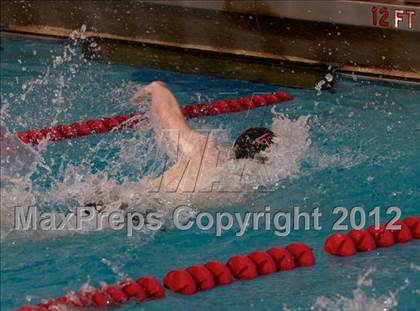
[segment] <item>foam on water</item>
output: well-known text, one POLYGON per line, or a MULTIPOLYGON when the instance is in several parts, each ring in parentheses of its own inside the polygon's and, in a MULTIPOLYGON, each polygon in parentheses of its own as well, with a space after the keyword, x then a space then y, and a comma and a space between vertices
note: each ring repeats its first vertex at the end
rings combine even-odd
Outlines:
POLYGON ((398 294, 410 285, 409 281, 407 280, 398 288, 392 291, 389 291, 387 295, 383 295, 376 297, 373 293, 372 286, 373 282, 370 276, 377 270, 374 268, 369 268, 361 277, 360 275, 357 281, 357 287, 352 292, 352 296, 348 297, 346 296, 338 295, 335 297, 331 298, 323 296, 319 297, 311 309, 314 310, 320 310, 333 311, 337 310, 348 311, 384 311, 391 310, 398 306, 398 294))
MULTIPOLYGON (((42 199, 65 202, 70 199, 74 199, 80 207, 89 202, 105 202, 105 210, 109 212, 118 209, 122 202, 127 203, 130 210, 147 211, 151 210, 158 211, 165 215, 169 215, 172 209, 179 205, 188 205, 195 206, 199 209, 221 206, 229 206, 247 197, 250 193, 255 194, 261 187, 273 190, 285 179, 297 177, 299 172, 299 164, 310 145, 308 119, 307 117, 301 117, 293 121, 282 115, 274 118, 272 128, 276 136, 275 143, 267 155, 269 160, 263 165, 256 161, 245 161, 229 160, 220 170, 214 170, 215 177, 222 182, 215 191, 197 191, 193 193, 150 192, 149 178, 133 181, 125 180, 121 183, 117 183, 115 179, 111 179, 106 174, 91 174, 73 166, 68 167, 63 183, 59 183, 42 199), (226 191, 228 189, 233 189, 233 191, 226 191), (241 189, 241 191, 234 191, 236 189, 241 189)), ((119 148, 119 160, 109 166, 110 170, 121 167, 125 162, 143 167, 148 157, 156 156, 156 152, 143 151, 145 142, 151 149, 155 149, 155 143, 140 138, 139 140, 115 141, 113 145, 117 144, 119 148), (139 152, 136 148, 143 150, 141 156, 137 156, 139 152)), ((154 170, 150 174, 155 177, 162 171, 162 167, 166 160, 164 156, 155 158, 157 163, 154 170)))
MULTIPOLYGON (((35 192, 37 202, 30 201, 28 205, 21 201, 19 205, 24 206, 40 203, 45 206, 70 206, 70 211, 75 206, 81 206, 90 202, 101 202, 107 204, 109 211, 118 209, 122 202, 128 203, 130 209, 139 210, 157 210, 167 214, 171 208, 181 204, 194 204, 200 208, 213 207, 219 204, 226 206, 239 201, 247 193, 243 191, 230 193, 214 191, 210 193, 206 192, 198 192, 193 194, 183 195, 162 192, 151 195, 148 185, 148 179, 137 181, 124 180, 120 183, 109 177, 111 171, 121 169, 125 164, 144 171, 145 162, 156 154, 156 150, 152 152, 144 145, 149 145, 151 150, 155 149, 155 143, 151 142, 153 138, 146 138, 138 135, 142 138, 125 140, 121 139, 108 144, 107 148, 118 147, 119 152, 116 160, 108 163, 109 172, 93 174, 85 167, 68 165, 65 171, 63 180, 55 183, 53 187, 43 192, 35 192)), ((283 115, 274 118, 272 128, 276 136, 275 142, 269 153, 269 159, 264 166, 255 161, 244 161, 230 160, 223 168, 217 172, 222 174, 218 178, 223 181, 221 187, 236 185, 235 188, 240 189, 248 188, 255 191, 260 187, 268 188, 277 186, 284 179, 298 176, 300 162, 310 144, 309 135, 308 117, 301 117, 294 122, 283 115)), ((28 182, 36 167, 37 161, 31 160, 32 169, 24 177, 28 182)), ((162 156, 155 167, 155 175, 160 171, 165 160, 162 156)), ((15 182, 12 192, 23 186, 21 182, 15 182)), ((9 175, 2 177, 9 182, 13 180, 9 175)), ((96 153, 101 147, 100 143, 91 153, 96 153)), ((67 212, 59 209, 55 211, 67 212)), ((2 210, 7 209, 6 205, 2 210)))
MULTIPOLYGON (((1 237, 5 236, 12 225, 13 221, 12 212, 12 208, 19 206, 28 206, 34 204, 36 200, 32 190, 32 182, 30 178, 37 168, 37 163, 42 163, 41 156, 36 151, 22 143, 14 134, 9 133, 5 127, 0 126, 1 136, 1 152, 0 174, 1 178, 0 191, 1 200, 0 201, 0 217, 1 237)), ((3 117, 3 108, 2 115, 3 117)))

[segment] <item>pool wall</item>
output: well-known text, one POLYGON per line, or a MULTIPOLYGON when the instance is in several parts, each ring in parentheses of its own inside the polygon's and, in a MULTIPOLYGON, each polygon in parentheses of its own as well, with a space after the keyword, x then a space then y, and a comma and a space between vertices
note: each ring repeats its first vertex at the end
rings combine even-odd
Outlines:
POLYGON ((340 66, 342 72, 369 75, 380 77, 420 81, 420 13, 418 4, 398 5, 388 1, 340 1, 336 2, 314 1, 203 1, 51 1, 7 1, 1 1, 1 19, 2 29, 7 31, 66 37, 73 31, 86 24, 85 36, 103 39, 101 50, 103 57, 125 63, 142 65, 152 64, 159 68, 225 76, 258 81, 300 86, 312 86, 331 63, 340 66), (377 14, 376 21, 372 21, 373 8, 386 9, 389 14, 386 23, 380 24, 382 15, 377 14), (397 10, 403 10, 401 21, 395 22, 397 10), (157 57, 156 49, 164 51, 157 57))

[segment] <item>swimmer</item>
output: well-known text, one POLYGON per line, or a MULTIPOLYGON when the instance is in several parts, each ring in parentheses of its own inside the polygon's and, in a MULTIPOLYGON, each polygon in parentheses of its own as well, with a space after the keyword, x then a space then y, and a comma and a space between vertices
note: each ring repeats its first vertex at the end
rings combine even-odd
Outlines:
POLYGON ((239 136, 234 144, 233 150, 217 144, 216 140, 211 131, 204 133, 192 130, 183 115, 178 101, 163 82, 154 82, 138 90, 131 100, 135 104, 146 93, 151 95, 151 106, 152 124, 155 132, 171 156, 176 162, 161 176, 151 182, 153 187, 181 192, 191 192, 200 187, 197 183, 201 178, 203 185, 207 183, 203 179, 211 171, 222 166, 225 161, 231 158, 240 159, 254 159, 262 164, 266 159, 260 154, 272 145, 274 135, 271 130, 264 128, 249 128, 239 136))
MULTIPOLYGON (((178 101, 168 88, 165 83, 157 81, 140 88, 131 99, 132 104, 138 104, 143 97, 150 96, 151 100, 150 110, 152 127, 155 132, 160 148, 170 156, 174 163, 158 178, 145 177, 140 183, 143 191, 146 186, 149 192, 163 192, 175 194, 180 198, 190 197, 199 192, 203 193, 206 188, 209 195, 213 181, 218 178, 214 175, 223 170, 224 162, 236 159, 240 160, 247 159, 263 164, 267 159, 267 155, 270 147, 273 143, 274 134, 271 130, 261 127, 250 128, 244 131, 236 140, 232 149, 218 144, 211 130, 205 133, 193 130, 189 125, 183 115, 178 101)), ((116 196, 123 202, 120 209, 127 209, 127 203, 133 195, 130 185, 124 184, 116 196)), ((87 203, 92 207, 95 203, 87 203)))

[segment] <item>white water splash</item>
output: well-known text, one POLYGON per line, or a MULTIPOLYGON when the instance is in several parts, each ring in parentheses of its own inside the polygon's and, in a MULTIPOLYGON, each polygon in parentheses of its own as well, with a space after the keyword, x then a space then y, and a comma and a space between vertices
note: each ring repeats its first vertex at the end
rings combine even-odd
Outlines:
POLYGON ((31 176, 36 170, 38 161, 40 163, 40 155, 30 147, 24 144, 13 134, 9 133, 5 127, 0 126, 1 146, 0 181, 1 179, 0 192, 1 199, 0 202, 0 217, 1 237, 5 236, 12 226, 13 221, 12 212, 12 208, 16 206, 28 206, 35 203, 35 197, 32 192, 32 185, 31 176))
POLYGON ((120 268, 115 264, 112 263, 109 259, 103 258, 102 257, 101 262, 107 266, 112 270, 114 274, 118 276, 120 280, 127 279, 128 277, 128 275, 124 272, 122 272, 120 268))
POLYGON ((409 286, 409 281, 407 280, 397 289, 393 291, 389 291, 387 295, 383 295, 378 297, 368 295, 373 291, 369 291, 369 288, 372 288, 372 280, 369 276, 377 270, 372 268, 358 278, 356 290, 351 291, 353 295, 349 297, 338 295, 335 297, 331 298, 323 296, 318 298, 312 307, 311 310, 342 311, 384 311, 391 310, 398 306, 398 302, 397 297, 400 292, 409 286))
MULTIPOLYGON (((277 187, 283 179, 299 177, 299 162, 305 154, 310 145, 308 117, 301 117, 294 121, 280 114, 273 119, 272 129, 276 136, 274 143, 267 156, 269 160, 263 165, 256 161, 230 160, 221 170, 214 170, 219 174, 218 179, 222 181, 221 189, 233 188, 248 190, 229 193, 223 191, 201 192, 182 194, 167 193, 163 192, 153 193, 149 192, 148 178, 138 181, 124 180, 121 185, 108 176, 111 171, 123 169, 125 163, 143 171, 147 160, 156 157, 156 143, 153 138, 140 134, 138 140, 124 139, 113 141, 111 145, 120 147, 118 160, 108 164, 108 169, 105 173, 92 174, 86 167, 68 165, 62 182, 58 182, 38 199, 45 205, 56 205, 67 206, 68 210, 60 212, 68 212, 77 206, 82 206, 91 202, 104 202, 107 208, 103 211, 111 212, 119 208, 123 202, 127 204, 130 210, 147 211, 157 211, 166 216, 169 222, 170 211, 180 204, 197 206, 201 209, 220 206, 226 207, 242 200, 246 194, 258 191, 259 187, 277 187), (244 167, 244 161, 247 169, 241 173, 237 171, 244 167)), ((155 159, 156 163, 161 163, 155 167, 154 172, 161 171, 165 159, 155 159)), ((97 151, 101 148, 101 142, 96 148, 97 151)))
MULTIPOLYGON (((69 156, 64 153, 59 160, 53 159, 52 165, 56 161, 62 161, 58 180, 52 175, 51 168, 44 164, 42 155, 47 149, 47 141, 34 148, 15 142, 25 150, 21 155, 30 158, 23 161, 27 164, 11 165, 15 167, 29 165, 30 169, 21 172, 18 180, 10 173, 2 175, 2 190, 7 191, 4 196, 9 200, 24 198, 23 192, 30 197, 30 201, 13 202, 9 205, 17 206, 41 205, 52 212, 70 212, 74 207, 93 202, 114 203, 120 201, 128 203, 131 208, 141 210, 158 210, 166 215, 171 208, 181 204, 193 204, 201 208, 212 207, 219 205, 227 206, 241 200, 245 193, 256 191, 261 187, 276 188, 283 179, 299 177, 300 162, 310 146, 308 117, 301 117, 296 120, 290 120, 287 116, 278 114, 272 109, 274 115, 272 129, 276 136, 274 146, 266 155, 269 160, 263 165, 255 161, 228 161, 224 169, 218 172, 222 188, 234 187, 248 189, 238 194, 228 194, 217 192, 178 196, 166 193, 151 194, 147 189, 148 177, 140 181, 140 176, 156 177, 162 172, 166 162, 165 156, 157 151, 158 147, 153 136, 150 124, 141 124, 141 132, 134 138, 119 137, 111 142, 105 139, 89 149, 83 162, 77 166, 66 163, 69 156), (31 175, 40 168, 46 171, 49 179, 53 180, 51 188, 43 189, 32 184, 31 175), (106 163, 106 168, 101 172, 93 173, 91 168, 95 165, 96 160, 106 163), (117 176, 122 172, 136 172, 135 177, 124 176, 117 181, 117 176), (237 172, 244 167, 245 162, 247 170, 241 175, 237 172), (4 188, 3 183, 9 183, 14 186, 4 188), (115 151, 115 156, 109 157, 110 153, 115 151)), ((68 93, 69 83, 76 78, 83 68, 90 65, 77 51, 79 39, 83 37, 86 26, 71 34, 73 41, 66 45, 58 55, 51 55, 52 64, 48 66, 44 72, 35 79, 26 82, 22 92, 12 98, 13 104, 39 97, 45 107, 39 109, 44 109, 51 125, 55 125, 70 114, 73 99, 82 96, 83 100, 86 85, 80 85, 81 89, 68 93)), ((127 108, 128 101, 121 100, 134 90, 134 83, 122 83, 119 87, 109 89, 107 94, 122 108, 127 108)), ((89 75, 86 83, 93 84, 92 88, 104 86, 99 84, 96 76, 89 75)), ((137 108, 147 112, 149 101, 145 99, 137 108)), ((2 205, 1 212, 7 214, 4 218, 10 220, 9 211, 2 205)), ((30 127, 26 119, 21 126, 30 127)), ((18 155, 13 161, 20 160, 18 155)), ((111 204, 112 208, 119 204, 111 204)))

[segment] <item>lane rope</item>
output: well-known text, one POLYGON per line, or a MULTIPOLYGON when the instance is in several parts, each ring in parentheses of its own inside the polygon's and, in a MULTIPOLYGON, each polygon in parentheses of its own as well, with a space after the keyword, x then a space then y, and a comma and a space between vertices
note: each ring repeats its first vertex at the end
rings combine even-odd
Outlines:
MULTIPOLYGON (((85 121, 68 124, 63 124, 53 127, 47 127, 40 129, 31 129, 27 131, 18 131, 16 134, 23 143, 28 144, 38 144, 42 141, 46 140, 53 141, 76 138, 88 135, 106 133, 111 131, 132 128, 141 122, 148 119, 139 112, 133 114, 123 115, 107 116, 101 119, 92 119, 85 121)), ((292 96, 285 92, 277 92, 273 93, 221 100, 217 100, 207 103, 192 104, 182 107, 182 112, 186 119, 206 116, 212 116, 216 115, 243 111, 287 101, 292 100, 292 96)))
POLYGON ((25 305, 18 308, 17 311, 48 311, 74 309, 87 309, 111 307, 120 307, 130 301, 144 302, 145 300, 160 299, 165 296, 165 291, 160 282, 154 276, 144 276, 135 281, 128 279, 115 284, 106 285, 102 285, 100 290, 87 285, 78 292, 70 292, 63 296, 53 299, 42 300, 41 303, 34 305, 25 305))
POLYGON ((248 255, 239 255, 233 256, 227 260, 226 264, 219 261, 210 261, 205 264, 195 265, 189 267, 185 269, 175 269, 168 272, 163 279, 164 286, 174 292, 186 295, 191 295, 200 291, 204 291, 220 286, 231 284, 234 280, 250 280, 259 276, 268 275, 276 272, 290 270, 296 267, 307 267, 315 264, 315 257, 312 250, 308 245, 298 242, 294 242, 285 247, 274 247, 264 251, 255 251, 248 255))
MULTIPOLYGON (((226 263, 219 261, 210 261, 203 265, 193 265, 185 269, 175 269, 168 272, 163 279, 164 286, 173 292, 186 295, 191 295, 199 291, 205 291, 216 287, 230 284, 236 280, 250 280, 260 276, 271 274, 280 271, 285 271, 300 267, 307 267, 315 264, 315 257, 311 248, 304 243, 294 242, 285 247, 273 247, 266 251, 255 251, 248 255, 238 255, 230 257, 226 263)), ((140 278, 136 281, 129 279, 110 285, 102 284, 99 289, 89 286, 85 286, 78 292, 70 292, 63 296, 53 299, 43 300, 38 304, 20 306, 16 311, 46 311, 76 309, 87 309, 111 307, 120 307, 132 301, 142 302, 152 299, 162 299, 165 295, 165 289, 155 277, 150 276, 140 278)))
POLYGON ((334 233, 327 237, 324 244, 324 250, 331 255, 346 257, 355 255, 359 252, 366 252, 371 251, 377 248, 390 247, 398 243, 406 243, 411 241, 414 239, 420 239, 420 216, 413 216, 405 218, 401 221, 396 221, 393 225, 400 225, 400 230, 394 229, 392 230, 387 228, 387 224, 381 224, 378 229, 373 225, 366 230, 364 229, 354 229, 347 233, 334 233))
MULTIPOLYGON (((164 288, 156 277, 150 276, 142 277, 135 281, 128 279, 115 284, 107 285, 103 283, 99 289, 89 286, 85 286, 78 292, 70 292, 63 296, 53 299, 44 300, 35 305, 26 305, 19 307, 17 311, 49 311, 56 310, 119 307, 132 301, 142 302, 152 299, 162 299, 165 295, 165 287, 173 292, 185 295, 191 295, 201 291, 209 290, 217 286, 222 286, 230 284, 238 280, 249 280, 281 271, 285 271, 300 267, 306 267, 314 265, 316 261, 312 248, 303 243, 294 242, 284 247, 273 247, 265 251, 258 250, 246 255, 238 255, 230 257, 226 263, 219 261, 210 261, 204 264, 193 265, 183 269, 175 269, 168 272, 163 279, 164 288)), ((410 216, 393 224, 400 225, 400 229, 389 230, 386 223, 376 228, 372 225, 367 230, 361 229, 354 229, 347 233, 334 233, 327 237, 324 244, 324 250, 328 253, 335 256, 352 256, 360 252, 365 252, 373 250, 379 247, 389 247, 399 243, 406 243, 415 239, 420 239, 420 216, 410 216)))

